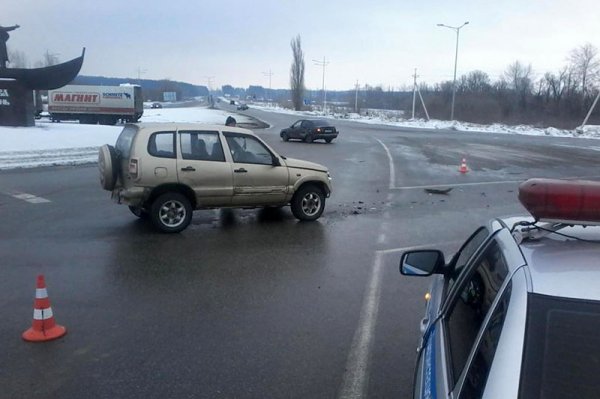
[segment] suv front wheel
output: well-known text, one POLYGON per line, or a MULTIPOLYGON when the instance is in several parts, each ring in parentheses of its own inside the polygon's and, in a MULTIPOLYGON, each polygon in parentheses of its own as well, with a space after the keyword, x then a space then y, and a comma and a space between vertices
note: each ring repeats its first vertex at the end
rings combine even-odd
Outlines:
POLYGON ((293 214, 298 220, 311 221, 318 219, 323 212, 325 205, 325 197, 321 189, 315 185, 311 184, 301 188, 301 189, 296 192, 291 202, 291 209, 293 214))
POLYGON ((183 231, 190 224, 193 210, 190 202, 187 197, 182 194, 174 192, 163 194, 156 198, 152 204, 150 214, 153 223, 160 231, 167 233, 175 233, 183 231))

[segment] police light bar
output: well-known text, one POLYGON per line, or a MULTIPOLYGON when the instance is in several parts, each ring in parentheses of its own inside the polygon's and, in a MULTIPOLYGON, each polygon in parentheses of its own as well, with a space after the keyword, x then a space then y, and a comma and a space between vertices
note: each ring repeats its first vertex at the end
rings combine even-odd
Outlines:
POLYGON ((566 180, 537 178, 527 180, 519 185, 519 199, 522 204, 537 221, 571 224, 590 225, 600 225, 600 182, 579 180, 566 180))

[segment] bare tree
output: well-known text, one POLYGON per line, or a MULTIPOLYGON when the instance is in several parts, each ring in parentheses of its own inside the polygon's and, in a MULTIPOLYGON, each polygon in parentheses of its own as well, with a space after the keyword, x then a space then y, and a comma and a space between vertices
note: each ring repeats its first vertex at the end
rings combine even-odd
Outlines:
POLYGON ((26 68, 29 66, 24 52, 17 50, 13 50, 15 51, 9 51, 9 63, 11 68, 26 68))
POLYGON ((291 40, 291 46, 293 54, 293 60, 290 71, 290 82, 293 106, 295 110, 301 110, 303 101, 302 101, 304 93, 304 74, 305 68, 304 55, 301 46, 301 37, 299 35, 291 40))
POLYGON ((580 81, 582 90, 582 97, 584 101, 587 93, 591 87, 598 79, 600 75, 600 60, 598 56, 598 49, 590 43, 588 43, 570 51, 569 60, 574 72, 580 81))

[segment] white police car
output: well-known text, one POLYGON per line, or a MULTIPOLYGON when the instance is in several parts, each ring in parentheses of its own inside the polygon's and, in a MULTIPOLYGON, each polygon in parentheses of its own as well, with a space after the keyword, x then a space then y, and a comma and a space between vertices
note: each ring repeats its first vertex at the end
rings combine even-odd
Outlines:
POLYGON ((447 264, 441 251, 433 250, 410 251, 401 255, 400 272, 405 275, 418 276, 437 275, 428 294, 426 314, 421 324, 422 338, 419 346, 414 385, 414 398, 600 398, 600 226, 600 182, 542 179, 530 179, 519 186, 519 199, 532 216, 527 218, 496 219, 475 231, 447 264))

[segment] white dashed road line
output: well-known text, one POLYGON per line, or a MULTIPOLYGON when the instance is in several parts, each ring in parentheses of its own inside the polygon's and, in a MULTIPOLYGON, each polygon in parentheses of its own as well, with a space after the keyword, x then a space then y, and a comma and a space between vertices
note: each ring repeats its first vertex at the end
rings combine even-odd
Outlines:
POLYGON ((13 192, 3 192, 6 194, 13 197, 14 198, 28 202, 33 204, 46 203, 52 202, 50 200, 30 194, 12 191, 13 192))

